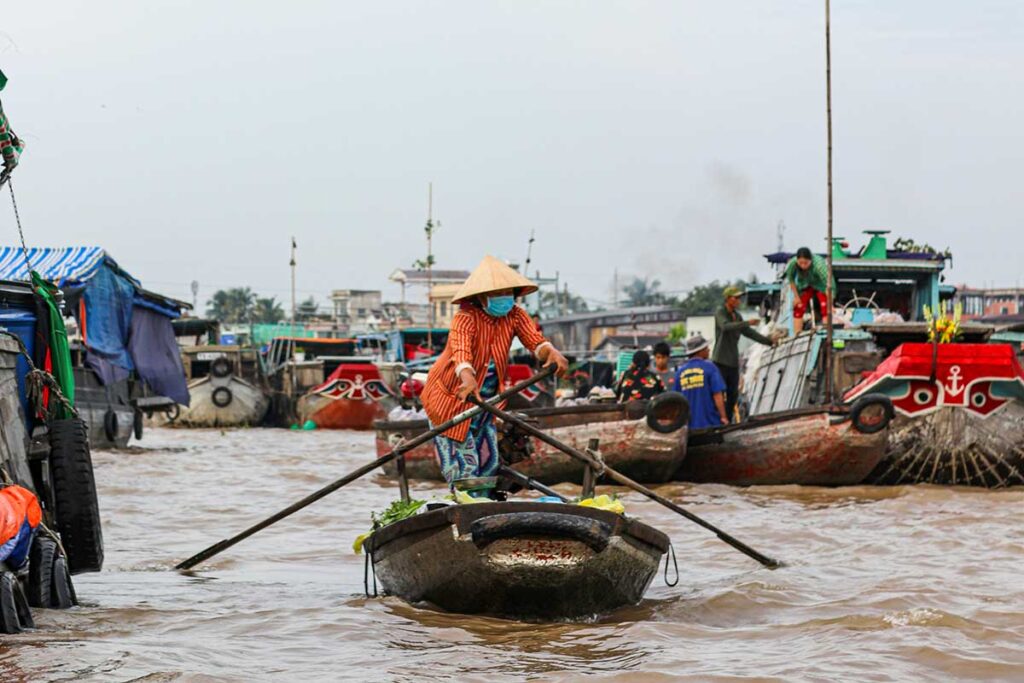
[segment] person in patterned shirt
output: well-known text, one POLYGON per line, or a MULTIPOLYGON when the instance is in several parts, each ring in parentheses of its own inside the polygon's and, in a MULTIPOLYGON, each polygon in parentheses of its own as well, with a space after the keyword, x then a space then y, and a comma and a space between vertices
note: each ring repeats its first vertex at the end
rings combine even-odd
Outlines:
MULTIPOLYGON (((431 426, 444 423, 470 407, 466 399, 471 395, 483 400, 495 396, 504 385, 507 377, 512 337, 518 337, 528 351, 532 352, 544 366, 556 365, 558 375, 563 376, 568 367, 568 361, 544 336, 526 310, 515 303, 515 298, 537 291, 536 285, 494 257, 486 256, 452 299, 460 307, 453 318, 446 346, 429 372, 421 398, 431 426)), ((475 497, 490 497, 497 482, 497 474, 500 464, 495 423, 491 413, 481 412, 469 421, 464 421, 435 438, 435 446, 443 474, 452 491, 463 490, 475 497)))
POLYGON ((644 400, 649 399, 658 394, 663 393, 666 389, 659 376, 650 370, 650 355, 645 351, 639 350, 634 353, 631 365, 623 375, 616 390, 616 396, 619 402, 623 403, 633 400, 644 400))

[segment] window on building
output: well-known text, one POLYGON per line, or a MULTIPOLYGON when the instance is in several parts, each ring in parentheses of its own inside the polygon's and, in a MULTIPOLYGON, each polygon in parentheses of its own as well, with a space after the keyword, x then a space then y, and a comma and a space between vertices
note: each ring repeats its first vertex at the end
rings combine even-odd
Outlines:
POLYGON ((443 301, 439 303, 440 309, 440 314, 439 314, 441 318, 445 318, 447 315, 447 302, 443 301))

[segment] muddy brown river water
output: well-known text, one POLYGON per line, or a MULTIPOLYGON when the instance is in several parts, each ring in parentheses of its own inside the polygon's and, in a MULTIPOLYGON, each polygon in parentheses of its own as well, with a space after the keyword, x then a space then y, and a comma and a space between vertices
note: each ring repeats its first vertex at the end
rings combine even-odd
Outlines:
MULTIPOLYGON (((176 562, 262 518, 372 457, 372 434, 270 430, 210 431, 153 429, 132 451, 94 453, 108 556, 103 573, 75 577, 82 606, 65 612, 37 611, 38 630, 4 639, 0 645, 0 681, 222 681, 589 680, 620 681, 850 680, 867 681, 1024 680, 1024 490, 998 492, 927 487, 757 488, 672 484, 657 489, 759 549, 788 563, 781 570, 767 571, 701 529, 633 493, 622 493, 628 511, 668 532, 677 548, 681 581, 672 589, 658 575, 641 605, 583 623, 530 624, 449 614, 363 594, 363 560, 351 551, 352 538, 369 527, 369 511, 382 509, 397 496, 397 488, 382 476, 370 476, 240 544, 187 576, 169 569, 176 562)), ((417 498, 443 493, 439 485, 413 484, 417 498)))

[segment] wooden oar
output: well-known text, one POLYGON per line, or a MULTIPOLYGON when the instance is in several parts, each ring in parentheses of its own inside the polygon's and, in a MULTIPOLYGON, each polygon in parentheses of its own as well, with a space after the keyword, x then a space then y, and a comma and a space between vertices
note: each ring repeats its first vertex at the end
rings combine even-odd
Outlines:
POLYGON ((772 569, 782 566, 780 562, 759 552, 701 518, 610 467, 599 462, 586 453, 561 442, 514 415, 489 404, 478 401, 473 397, 469 397, 471 402, 509 423, 514 424, 529 434, 572 457, 585 463, 606 475, 613 480, 634 490, 659 503, 689 520, 713 532, 723 541, 767 567, 772 569))
POLYGON ((481 405, 485 407, 505 400, 553 374, 557 369, 552 364, 531 377, 518 383, 482 404, 473 399, 477 405, 461 413, 450 420, 401 444, 387 454, 365 464, 357 469, 230 538, 218 542, 175 566, 179 570, 189 569, 262 530, 304 508, 422 444, 462 422, 472 418, 482 412, 481 405))

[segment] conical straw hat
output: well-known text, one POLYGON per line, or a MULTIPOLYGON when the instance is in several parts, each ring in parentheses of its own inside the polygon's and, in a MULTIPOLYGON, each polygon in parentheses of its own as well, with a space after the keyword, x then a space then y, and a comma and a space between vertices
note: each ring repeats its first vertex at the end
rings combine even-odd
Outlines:
POLYGON ((461 286, 452 301, 457 302, 477 295, 507 289, 515 289, 518 296, 535 292, 539 289, 534 283, 495 257, 487 255, 461 286))

